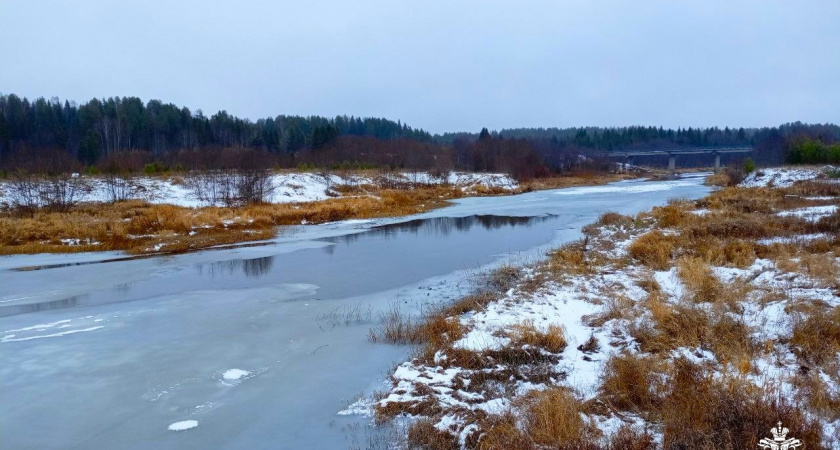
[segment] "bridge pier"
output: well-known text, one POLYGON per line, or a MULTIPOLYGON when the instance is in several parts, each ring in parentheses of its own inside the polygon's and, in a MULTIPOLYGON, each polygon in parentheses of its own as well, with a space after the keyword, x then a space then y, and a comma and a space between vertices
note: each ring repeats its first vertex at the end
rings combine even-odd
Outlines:
POLYGON ((672 172, 674 172, 676 168, 676 155, 674 154, 669 154, 668 166, 668 170, 672 172))
POLYGON ((719 171, 720 167, 720 155, 719 153, 715 153, 714 156, 714 173, 716 173, 719 171))

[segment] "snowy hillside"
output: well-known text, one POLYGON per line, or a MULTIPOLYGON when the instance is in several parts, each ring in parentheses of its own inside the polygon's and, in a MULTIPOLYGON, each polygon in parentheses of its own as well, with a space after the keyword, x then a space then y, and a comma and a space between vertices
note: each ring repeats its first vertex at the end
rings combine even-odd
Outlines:
POLYGON ((789 187, 799 181, 805 181, 823 177, 825 172, 835 169, 831 166, 826 166, 821 168, 784 167, 778 168, 767 168, 757 170, 748 175, 740 185, 742 187, 789 187))
MULTIPOLYGON (((286 173, 271 175, 272 192, 269 197, 270 203, 285 203, 318 201, 341 195, 333 189, 338 186, 355 185, 382 185, 386 183, 405 183, 425 185, 433 185, 448 184, 461 187, 465 192, 478 188, 489 188, 513 190, 518 187, 517 182, 505 174, 452 172, 444 176, 437 176, 424 172, 405 172, 376 176, 347 175, 343 176, 333 174, 325 175, 314 173, 286 173)), ((202 202, 198 200, 183 178, 177 176, 169 177, 145 177, 132 178, 129 198, 143 200, 158 204, 169 204, 188 207, 203 206, 202 202)), ((85 177, 87 187, 80 198, 80 202, 106 202, 109 198, 108 189, 103 179, 94 177, 85 177)), ((8 194, 7 182, 0 182, 0 206, 8 205, 12 202, 8 194)))

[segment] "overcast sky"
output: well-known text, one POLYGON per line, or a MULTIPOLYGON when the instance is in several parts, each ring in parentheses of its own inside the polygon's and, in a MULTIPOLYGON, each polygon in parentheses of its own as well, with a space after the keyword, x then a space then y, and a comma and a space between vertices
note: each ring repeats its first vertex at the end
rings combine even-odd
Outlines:
POLYGON ((221 110, 253 119, 280 114, 377 116, 390 118, 435 132, 521 127, 657 125, 668 126, 766 126, 791 121, 840 123, 840 1, 834 0, 548 1, 324 0, 274 1, 270 0, 204 1, 187 0, 0 0, 0 92, 86 101, 93 97, 132 96, 155 98, 211 113, 221 110))

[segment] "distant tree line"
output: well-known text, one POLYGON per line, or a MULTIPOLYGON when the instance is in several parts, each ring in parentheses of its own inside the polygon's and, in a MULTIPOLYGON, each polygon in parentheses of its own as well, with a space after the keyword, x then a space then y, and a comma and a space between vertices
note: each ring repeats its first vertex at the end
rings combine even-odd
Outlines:
MULTIPOLYGON (((752 128, 684 128, 672 129, 638 126, 606 128, 602 127, 558 128, 528 128, 506 129, 491 133, 492 137, 526 139, 542 149, 542 153, 550 159, 552 154, 589 154, 594 151, 603 152, 626 150, 657 150, 699 147, 755 147, 751 158, 760 165, 804 162, 794 156, 794 146, 803 141, 814 141, 829 145, 840 140, 840 127, 833 124, 805 124, 796 122, 774 127, 752 128)), ((478 140, 481 133, 447 133, 436 137, 436 142, 453 143, 459 140, 478 140)), ((710 165, 709 155, 686 155, 680 157, 680 163, 687 166, 710 165)), ((660 157, 639 157, 637 163, 656 165, 663 165, 668 162, 660 157)), ((723 164, 732 159, 744 159, 744 154, 722 155, 723 164)))
POLYGON ((820 140, 807 137, 800 137, 792 142, 789 148, 789 154, 790 162, 796 164, 840 164, 840 142, 837 141, 828 143, 820 140))
MULTIPOLYGON (((155 100, 145 102, 135 97, 94 99, 84 104, 41 98, 31 101, 13 94, 0 96, 0 165, 6 171, 53 171, 59 154, 64 170, 92 170, 111 173, 145 171, 151 173, 169 170, 222 170, 254 159, 271 167, 340 168, 375 168, 436 171, 459 170, 504 172, 521 179, 579 170, 604 170, 612 167, 604 153, 617 150, 744 146, 756 147, 751 157, 758 165, 836 161, 836 142, 840 141, 840 127, 831 124, 819 125, 793 123, 771 128, 690 128, 635 127, 531 128, 506 129, 496 132, 431 134, 398 121, 378 118, 278 116, 251 121, 221 111, 208 117, 201 112, 155 100)), ((679 166, 711 165, 709 155, 681 155, 679 166)), ((636 164, 665 165, 665 157, 636 158, 636 164)), ((747 155, 723 155, 723 164, 741 160, 747 155)))
POLYGON ((80 105, 55 98, 51 99, 39 98, 33 101, 12 95, 0 95, 0 153, 7 154, 22 147, 34 150, 48 148, 61 148, 87 164, 94 164, 102 158, 122 150, 146 150, 157 156, 173 151, 198 149, 212 147, 245 147, 265 150, 272 153, 293 153, 305 148, 319 148, 338 136, 368 136, 384 140, 407 138, 422 142, 431 141, 430 134, 387 119, 340 116, 334 118, 290 116, 280 116, 252 121, 235 117, 223 110, 207 118, 201 110, 195 111, 153 99, 145 103, 137 97, 115 97, 104 99, 94 99, 80 105))

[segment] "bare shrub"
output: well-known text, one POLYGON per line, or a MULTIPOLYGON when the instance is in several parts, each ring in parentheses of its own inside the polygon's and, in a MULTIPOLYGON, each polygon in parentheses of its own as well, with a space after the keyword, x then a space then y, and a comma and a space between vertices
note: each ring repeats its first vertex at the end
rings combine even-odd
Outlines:
POLYGON ((185 184, 190 190, 193 197, 204 204, 212 206, 222 204, 229 206, 235 204, 233 190, 234 184, 233 180, 235 176, 234 174, 226 171, 216 170, 206 170, 204 171, 193 171, 187 174, 185 178, 185 184))
POLYGON ((13 208, 23 212, 31 214, 38 208, 42 207, 52 211, 65 211, 76 204, 87 185, 81 177, 76 172, 80 169, 78 161, 66 152, 59 149, 33 150, 34 155, 30 155, 25 149, 11 155, 9 159, 9 166, 13 169, 7 186, 8 193, 13 208))
POLYGON ((54 211, 66 211, 71 207, 77 203, 87 184, 77 173, 59 172, 48 173, 42 185, 41 196, 41 201, 43 206, 48 209, 54 211))
POLYGON ((212 165, 216 167, 211 169, 206 168, 190 172, 185 180, 194 197, 205 204, 212 205, 222 204, 229 207, 258 204, 267 202, 274 189, 271 178, 272 157, 266 152, 252 149, 230 148, 216 154, 212 165))
POLYGON ((19 169, 11 173, 9 180, 5 188, 7 197, 9 198, 11 207, 18 212, 33 214, 36 209, 41 206, 41 198, 40 193, 42 180, 34 174, 22 169, 19 169))
POLYGON ((109 200, 113 203, 127 200, 131 197, 135 190, 133 179, 128 173, 106 172, 103 177, 109 200))

